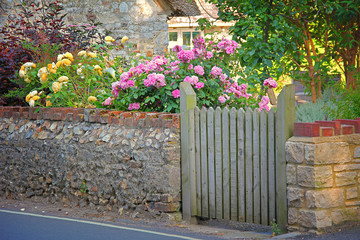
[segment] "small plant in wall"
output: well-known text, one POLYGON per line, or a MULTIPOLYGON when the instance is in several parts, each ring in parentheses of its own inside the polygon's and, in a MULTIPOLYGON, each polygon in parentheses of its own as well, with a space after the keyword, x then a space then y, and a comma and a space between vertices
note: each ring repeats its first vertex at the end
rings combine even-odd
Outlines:
POLYGON ((88 190, 87 191, 86 183, 84 180, 80 186, 80 192, 84 194, 86 194, 88 190))
POLYGON ((275 219, 273 219, 270 223, 272 228, 273 236, 277 236, 277 235, 281 234, 281 231, 278 224, 277 224, 275 219))

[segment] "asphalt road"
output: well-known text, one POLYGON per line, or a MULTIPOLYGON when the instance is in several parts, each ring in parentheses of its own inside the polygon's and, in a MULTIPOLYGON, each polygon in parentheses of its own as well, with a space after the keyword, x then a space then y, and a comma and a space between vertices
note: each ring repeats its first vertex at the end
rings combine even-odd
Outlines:
POLYGON ((69 239, 84 240, 110 240, 129 239, 133 240, 142 239, 150 240, 181 239, 186 239, 190 240, 202 238, 195 237, 190 234, 179 235, 179 233, 165 232, 155 231, 144 228, 137 228, 103 223, 84 220, 41 215, 14 211, 0 210, 0 240, 65 240, 69 239))

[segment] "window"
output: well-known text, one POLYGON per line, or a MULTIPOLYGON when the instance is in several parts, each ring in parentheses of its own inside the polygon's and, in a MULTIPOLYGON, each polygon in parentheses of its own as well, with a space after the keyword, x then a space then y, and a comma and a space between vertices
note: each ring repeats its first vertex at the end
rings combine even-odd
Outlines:
POLYGON ((183 32, 183 45, 188 46, 192 45, 191 44, 191 32, 183 32))
POLYGON ((175 41, 175 43, 178 39, 178 33, 176 32, 169 32, 169 41, 175 41))
POLYGON ((179 45, 183 47, 182 48, 186 50, 194 48, 193 47, 193 39, 197 38, 199 36, 203 36, 203 32, 197 31, 193 31, 196 29, 194 28, 182 28, 178 29, 169 29, 169 36, 168 34, 169 40, 169 44, 168 46, 170 51, 175 45, 179 45))

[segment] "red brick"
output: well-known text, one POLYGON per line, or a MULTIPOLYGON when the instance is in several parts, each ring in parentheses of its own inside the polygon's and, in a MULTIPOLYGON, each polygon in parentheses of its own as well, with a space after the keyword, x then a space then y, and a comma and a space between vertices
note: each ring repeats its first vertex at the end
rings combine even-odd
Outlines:
POLYGON ((66 116, 66 121, 72 122, 74 119, 74 114, 72 113, 67 113, 66 116))
POLYGON ((180 127, 180 114, 174 114, 173 119, 173 126, 174 128, 179 129, 180 127))
POLYGON ((93 115, 89 115, 89 122, 95 123, 96 122, 100 123, 98 122, 100 122, 100 118, 99 115, 95 114, 93 115))
POLYGON ((294 123, 294 136, 312 137, 316 137, 320 136, 320 124, 316 123, 294 123))
POLYGON ((119 125, 120 121, 118 117, 111 117, 111 124, 119 125))
POLYGON ((319 123, 320 125, 320 127, 330 127, 334 128, 334 134, 336 135, 340 135, 341 133, 341 123, 336 121, 315 121, 315 123, 319 123))
POLYGON ((3 106, 0 106, 0 118, 3 118, 4 108, 3 106))
POLYGON ((329 136, 334 136, 334 128, 330 127, 320 127, 320 135, 324 137, 329 136))
POLYGON ((348 120, 342 119, 338 119, 334 121, 336 122, 340 122, 341 124, 352 125, 355 127, 355 133, 360 133, 360 119, 358 120, 348 120))
POLYGON ((346 135, 353 134, 354 132, 354 126, 352 125, 341 125, 341 133, 342 135, 346 135))

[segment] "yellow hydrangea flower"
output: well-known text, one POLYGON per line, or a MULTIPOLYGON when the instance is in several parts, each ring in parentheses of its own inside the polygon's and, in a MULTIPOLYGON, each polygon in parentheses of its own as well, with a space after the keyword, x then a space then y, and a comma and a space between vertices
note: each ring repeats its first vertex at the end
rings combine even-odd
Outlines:
POLYGON ((97 98, 94 96, 89 96, 88 99, 89 102, 92 102, 97 101, 97 98))

